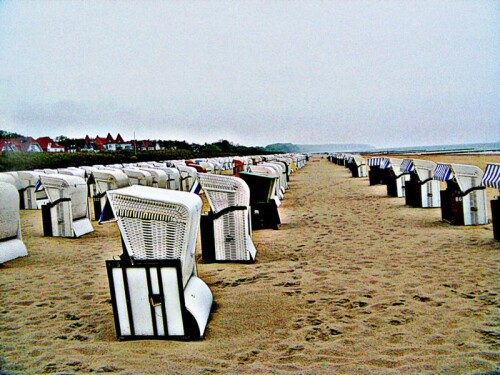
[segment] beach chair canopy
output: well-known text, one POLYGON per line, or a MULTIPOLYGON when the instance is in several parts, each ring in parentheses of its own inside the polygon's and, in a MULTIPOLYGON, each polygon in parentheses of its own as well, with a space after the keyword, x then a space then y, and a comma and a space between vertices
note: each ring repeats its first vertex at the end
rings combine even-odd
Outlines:
POLYGON ((56 171, 58 171, 58 174, 62 174, 76 176, 83 178, 87 177, 86 176, 86 172, 84 169, 80 168, 73 167, 70 167, 66 168, 60 168, 56 171))
POLYGON ((395 158, 384 158, 384 160, 380 167, 383 169, 392 169, 395 174, 397 175, 401 173, 401 165, 403 161, 403 159, 395 158))
POLYGON ((19 170, 18 175, 23 185, 23 188, 33 187, 34 188, 37 184, 40 178, 41 173, 33 171, 20 171, 19 170))
POLYGON ((438 163, 433 174, 434 179, 445 182, 453 179, 459 186, 461 191, 465 192, 472 188, 480 186, 483 173, 479 167, 471 165, 453 164, 438 163))
POLYGON ((129 180, 126 174, 120 170, 112 170, 100 169, 92 172, 93 177, 96 185, 97 192, 102 194, 108 191, 124 187, 129 186, 129 180))
POLYGON ((201 213, 202 203, 200 197, 192 193, 161 189, 138 185, 132 186, 107 192, 110 205, 117 220, 127 254, 134 259, 148 260, 157 259, 181 259, 183 280, 184 287, 194 271, 196 242, 201 213))
POLYGON ((13 177, 14 179, 14 185, 16 186, 17 190, 22 190, 23 188, 24 187, 20 177, 19 176, 18 172, 14 171, 10 171, 12 172, 5 172, 6 175, 9 175, 13 177))
POLYGON ((199 177, 200 183, 213 212, 217 213, 227 208, 235 206, 248 206, 250 202, 250 193, 248 185, 241 179, 232 176, 228 176, 208 174, 200 174, 199 177))
MULTIPOLYGON (((12 175, 5 173, 0 173, 0 182, 8 183, 14 186, 16 186, 16 179, 12 175)), ((21 187, 22 189, 22 184, 21 187)))
POLYGON ((420 181, 425 181, 433 178, 434 171, 437 165, 435 162, 427 160, 419 159, 404 159, 401 165, 400 171, 403 173, 417 172, 420 181))
POLYGON ((496 163, 488 163, 484 172, 481 183, 482 186, 499 189, 500 191, 500 164, 496 163))
POLYGON ((386 158, 380 157, 372 157, 368 159, 367 165, 371 167, 381 167, 386 158))
POLYGON ((160 188, 165 188, 167 187, 167 183, 168 177, 166 172, 158 168, 157 168, 150 166, 148 167, 138 167, 139 169, 147 172, 151 175, 152 181, 152 186, 160 188))
POLYGON ((181 190, 187 192, 191 191, 191 189, 196 182, 198 177, 198 173, 196 169, 196 168, 184 165, 179 164, 175 164, 179 172, 180 176, 180 178, 181 190))

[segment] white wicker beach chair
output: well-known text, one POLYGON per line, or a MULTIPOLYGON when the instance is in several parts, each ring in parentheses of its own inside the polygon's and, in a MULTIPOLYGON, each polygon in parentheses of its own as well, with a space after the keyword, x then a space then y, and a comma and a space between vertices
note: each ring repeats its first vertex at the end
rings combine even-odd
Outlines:
POLYGON ((73 167, 70 167, 66 168, 62 168, 58 169, 58 174, 64 174, 68 175, 77 176, 85 179, 86 177, 86 173, 85 169, 73 167))
POLYGON ((0 182, 0 264, 4 263, 13 259, 27 255, 27 250, 22 240, 20 227, 19 202, 20 197, 18 191, 13 184, 10 183, 0 182))
POLYGON ((79 237, 85 234, 92 232, 93 228, 90 219, 90 213, 88 199, 88 188, 85 180, 81 177, 62 174, 40 175, 41 183, 47 194, 49 202, 42 206, 42 217, 44 236, 65 237, 79 237))
POLYGON ((212 293, 206 284, 196 276, 195 252, 202 205, 201 199, 195 194, 135 185, 106 193, 119 226, 125 253, 121 261, 106 261, 107 265, 117 332, 119 339, 158 338, 198 339, 203 338, 212 303, 212 293))
POLYGON ((152 186, 153 182, 153 178, 151 174, 147 171, 140 169, 136 167, 125 167, 121 170, 127 175, 130 185, 135 185, 152 186))
POLYGON ((242 180, 236 177, 210 174, 198 174, 199 181, 211 208, 210 214, 202 217, 201 227, 203 260, 207 262, 235 261, 254 262, 256 255, 256 250, 251 237, 250 212, 250 192, 247 184, 242 180))
POLYGON ((151 175, 152 181, 152 187, 160 188, 164 189, 167 188, 167 184, 168 178, 167 173, 161 169, 150 166, 148 167, 138 167, 139 169, 149 173, 151 175))
POLYGON ((488 217, 486 191, 484 186, 481 186, 483 172, 479 167, 471 165, 453 164, 438 163, 433 174, 433 178, 439 181, 446 182, 447 186, 446 190, 441 190, 440 194, 442 218, 443 220, 455 225, 477 225, 488 224, 489 219, 488 217))
POLYGON ((275 178, 275 181, 271 198, 276 202, 277 207, 281 206, 281 201, 283 197, 283 194, 280 187, 280 172, 270 166, 266 166, 262 164, 258 165, 253 165, 249 167, 250 172, 255 173, 261 174, 275 178))

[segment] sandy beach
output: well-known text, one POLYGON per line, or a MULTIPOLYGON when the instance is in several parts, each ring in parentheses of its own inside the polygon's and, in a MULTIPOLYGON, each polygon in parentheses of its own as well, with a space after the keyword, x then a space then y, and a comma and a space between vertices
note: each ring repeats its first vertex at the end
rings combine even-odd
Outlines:
MULTIPOLYGON (((442 223, 440 208, 422 209, 405 206, 404 198, 388 198, 385 186, 369 186, 368 178, 352 178, 349 170, 316 155, 306 166, 291 177, 290 187, 280 208, 282 224, 279 230, 259 230, 252 233, 258 253, 255 264, 202 264, 198 246, 198 273, 213 292, 214 304, 204 340, 189 342, 155 340, 119 342, 116 337, 105 260, 116 258, 122 252, 119 232, 116 223, 100 225, 93 221, 94 232, 77 239, 43 237, 41 211, 21 211, 22 234, 30 255, 0 265, 0 374, 70 373, 160 374, 165 373, 346 373, 350 374, 425 373, 472 374, 500 371, 500 304, 499 271, 500 243, 493 239, 492 224, 467 228, 442 223)), ((479 165, 483 170, 486 162, 500 162, 500 155, 421 155, 425 159, 479 165)), ((498 194, 498 190, 488 189, 489 199, 498 194)))

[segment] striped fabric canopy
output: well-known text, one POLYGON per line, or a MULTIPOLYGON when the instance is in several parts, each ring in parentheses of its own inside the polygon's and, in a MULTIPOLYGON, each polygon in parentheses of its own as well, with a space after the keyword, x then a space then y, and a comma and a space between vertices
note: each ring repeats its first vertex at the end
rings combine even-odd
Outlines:
POLYGON ((481 183, 482 186, 488 186, 486 187, 496 188, 500 190, 500 164, 487 164, 486 169, 483 175, 481 183))
POLYGON ((404 159, 401 165, 400 170, 403 173, 408 173, 412 171, 413 171, 414 167, 413 162, 411 159, 404 159))
POLYGON ((446 164, 441 164, 439 162, 434 172, 433 179, 445 182, 451 179, 453 174, 453 172, 450 165, 446 164))
POLYGON ((373 157, 368 159, 368 166, 381 166, 381 164, 384 158, 378 157, 373 157))
POLYGON ((391 162, 389 158, 383 158, 383 160, 380 165, 380 168, 383 169, 389 169, 391 166, 391 162))

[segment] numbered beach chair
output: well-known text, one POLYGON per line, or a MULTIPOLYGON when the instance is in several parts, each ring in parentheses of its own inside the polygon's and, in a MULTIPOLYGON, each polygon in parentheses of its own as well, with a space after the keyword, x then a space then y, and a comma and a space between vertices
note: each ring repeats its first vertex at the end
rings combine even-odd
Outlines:
POLYGON ((95 184, 95 194, 92 198, 94 211, 94 220, 107 221, 107 219, 111 219, 112 215, 105 218, 101 216, 106 205, 107 199, 106 195, 107 191, 113 190, 129 186, 129 180, 126 174, 120 170, 102 169, 92 170, 91 176, 87 182, 89 184, 95 184))
POLYGON ((499 196, 497 196, 490 202, 491 206, 491 212, 493 228, 494 239, 499 240, 500 242, 500 164, 496 163, 487 163, 481 182, 481 186, 497 189, 499 193, 499 196))
POLYGON ((209 203, 211 210, 208 215, 203 215, 201 221, 201 237, 203 261, 207 263, 212 262, 226 262, 230 261, 241 262, 254 262, 256 255, 256 250, 251 237, 250 210, 250 191, 248 186, 242 179, 231 176, 208 174, 198 174, 199 181, 209 203))
POLYGON ((200 197, 191 193, 135 185, 107 192, 109 201, 120 230, 124 252, 119 260, 110 260, 106 262, 117 335, 120 340, 135 339, 165 339, 196 340, 204 337, 213 299, 210 289, 197 275, 195 260, 195 252, 202 205, 200 197))
POLYGON ((472 165, 452 164, 438 163, 434 172, 434 179, 439 181, 446 182, 446 189, 440 192, 442 220, 454 225, 479 225, 488 224, 488 217, 485 186, 481 186, 481 180, 484 172, 478 167, 472 165))
POLYGON ((427 160, 419 159, 404 159, 399 170, 403 173, 409 175, 409 179, 405 181, 405 201, 407 205, 419 208, 427 208, 440 207, 440 182, 434 179, 434 171, 436 167, 436 163, 427 160))
POLYGON ((404 159, 394 158, 385 158, 385 161, 381 164, 381 168, 385 170, 387 175, 386 182, 387 192, 388 196, 395 197, 405 197, 405 185, 406 181, 410 179, 410 175, 407 173, 401 173, 401 165, 404 159))
POLYGON ((378 185, 386 185, 388 179, 387 172, 388 174, 388 169, 383 168, 388 158, 382 157, 370 157, 367 162, 369 169, 368 173, 369 181, 369 186, 378 185))
POLYGON ((19 203, 20 199, 18 191, 12 183, 0 182, 0 264, 27 255, 27 250, 22 240, 20 224, 19 203))
POLYGON ((43 231, 45 236, 62 237, 79 237, 85 234, 92 232, 93 228, 90 219, 90 213, 88 199, 88 188, 85 180, 81 177, 62 174, 40 175, 41 183, 48 197, 48 203, 42 205, 42 215, 43 231))

